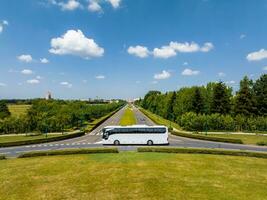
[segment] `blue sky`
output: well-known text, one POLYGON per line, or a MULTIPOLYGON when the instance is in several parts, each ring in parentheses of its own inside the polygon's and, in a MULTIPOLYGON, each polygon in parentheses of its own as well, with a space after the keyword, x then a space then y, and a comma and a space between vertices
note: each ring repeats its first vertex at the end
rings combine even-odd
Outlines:
POLYGON ((254 79, 267 72, 267 0, 235 0, 231 1, 207 0, 72 0, 1 0, 0 5, 0 98, 26 98, 43 97, 47 91, 51 91, 54 98, 123 98, 130 99, 142 96, 149 90, 171 91, 184 86, 201 85, 211 81, 222 80, 237 90, 239 81, 245 74, 254 79))

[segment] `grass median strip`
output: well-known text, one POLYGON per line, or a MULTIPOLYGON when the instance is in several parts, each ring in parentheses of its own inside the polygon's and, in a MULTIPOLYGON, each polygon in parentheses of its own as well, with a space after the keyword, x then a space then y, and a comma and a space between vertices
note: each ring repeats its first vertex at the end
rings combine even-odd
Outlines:
POLYGON ((120 120, 120 125, 123 126, 132 125, 136 124, 136 119, 133 111, 132 108, 127 107, 125 110, 124 114, 123 115, 120 120))
POLYGON ((190 138, 195 139, 205 140, 209 141, 220 142, 232 143, 239 144, 243 144, 243 141, 241 139, 235 138, 230 138, 218 137, 214 137, 205 135, 197 134, 188 133, 176 131, 171 131, 172 134, 178 136, 190 138))
POLYGON ((118 153, 118 149, 116 148, 80 148, 78 149, 70 149, 58 150, 40 151, 35 151, 31 152, 23 153, 18 156, 18 158, 24 158, 33 157, 46 156, 63 155, 81 154, 87 154, 104 153, 118 153))
POLYGON ((168 153, 177 153, 196 154, 206 154, 221 155, 238 156, 253 157, 262 158, 266 158, 267 160, 267 153, 263 152, 244 151, 238 150, 233 150, 217 149, 197 148, 180 148, 162 147, 139 147, 138 150, 138 152, 149 152, 168 153))

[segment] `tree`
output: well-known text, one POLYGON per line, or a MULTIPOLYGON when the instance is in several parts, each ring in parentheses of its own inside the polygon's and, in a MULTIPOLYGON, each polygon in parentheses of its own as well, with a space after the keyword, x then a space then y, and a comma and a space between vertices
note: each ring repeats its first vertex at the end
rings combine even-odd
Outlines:
POLYGON ((171 97, 167 105, 167 119, 172 120, 172 121, 175 120, 174 112, 174 108, 176 99, 176 91, 174 91, 173 93, 172 91, 171 97))
POLYGON ((229 93, 230 88, 229 90, 226 85, 222 82, 221 81, 215 85, 214 88, 212 101, 211 110, 212 113, 228 114, 230 112, 231 108, 230 91, 229 93))
POLYGON ((248 116, 256 113, 256 101, 254 93, 252 88, 253 86, 253 81, 251 80, 246 76, 240 82, 240 88, 236 95, 235 100, 234 108, 235 114, 239 114, 248 116))
POLYGON ((253 88, 255 95, 256 100, 256 104, 257 110, 259 115, 262 115, 267 116, 267 74, 264 74, 256 81, 253 88))
POLYGON ((9 111, 7 106, 5 102, 4 101, 0 101, 0 119, 3 119, 11 115, 10 111, 9 111))
POLYGON ((200 88, 198 87, 196 87, 194 93, 192 100, 192 101, 193 109, 192 107, 194 113, 200 114, 201 112, 201 114, 205 112, 205 106, 203 98, 201 94, 200 88))

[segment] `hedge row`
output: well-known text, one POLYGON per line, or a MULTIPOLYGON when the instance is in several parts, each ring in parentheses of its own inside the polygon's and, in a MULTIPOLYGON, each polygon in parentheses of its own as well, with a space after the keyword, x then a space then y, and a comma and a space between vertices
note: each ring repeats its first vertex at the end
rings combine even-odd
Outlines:
POLYGON ((257 141, 257 145, 262 146, 267 146, 267 142, 263 141, 259 141, 258 143, 257 141))
POLYGON ((203 130, 212 131, 218 130, 225 131, 253 131, 251 132, 258 131, 266 131, 267 129, 267 117, 259 116, 252 117, 248 117, 240 115, 234 116, 229 115, 213 114, 208 115, 202 114, 197 114, 192 112, 188 112, 176 118, 176 122, 184 129, 190 131, 205 131, 203 130))
POLYGON ((236 150, 215 149, 197 148, 183 148, 157 147, 139 147, 138 150, 138 152, 150 152, 169 153, 179 153, 198 154, 205 154, 224 155, 239 156, 252 157, 263 158, 267 158, 267 153, 261 152, 244 151, 236 150))
POLYGON ((87 133, 92 131, 97 127, 103 123, 105 121, 112 116, 122 108, 123 107, 120 107, 118 108, 114 111, 113 111, 107 115, 99 119, 98 119, 88 125, 90 125, 93 127, 87 128, 86 127, 84 131, 87 133))
POLYGON ((217 142, 234 143, 239 144, 243 144, 242 140, 241 139, 225 138, 218 137, 214 137, 203 135, 187 133, 179 132, 175 131, 171 131, 172 134, 178 136, 190 138, 204 140, 212 141, 217 142))
POLYGON ((38 139, 28 140, 22 141, 18 141, 10 142, 0 143, 0 147, 6 147, 15 146, 28 145, 42 143, 58 141, 62 140, 69 139, 82 136, 86 133, 83 131, 81 131, 79 132, 66 135, 61 135, 57 137, 46 138, 38 139))
POLYGON ((58 150, 40 151, 23 153, 18 156, 18 158, 24 158, 31 157, 46 156, 63 155, 83 154, 87 154, 104 153, 118 153, 118 149, 116 148, 89 148, 85 149, 79 148, 81 149, 68 149, 58 150))
POLYGON ((0 155, 0 160, 2 160, 6 159, 5 155, 0 155))

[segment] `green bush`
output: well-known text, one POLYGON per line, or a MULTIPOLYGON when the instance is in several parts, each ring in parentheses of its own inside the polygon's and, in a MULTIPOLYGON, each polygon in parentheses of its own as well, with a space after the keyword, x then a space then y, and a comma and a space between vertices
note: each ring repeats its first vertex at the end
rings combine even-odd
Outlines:
POLYGON ((104 153, 118 153, 118 149, 116 148, 89 148, 85 149, 79 148, 81 149, 70 149, 56 150, 42 151, 30 152, 24 153, 19 155, 18 158, 24 158, 31 157, 46 156, 63 155, 81 154, 87 154, 104 153))
POLYGON ((138 150, 138 152, 151 152, 170 153, 179 153, 198 154, 207 154, 222 155, 241 156, 252 157, 263 158, 267 158, 267 153, 259 152, 242 151, 238 150, 233 150, 217 149, 197 148, 181 148, 161 147, 139 147, 138 150))
POLYGON ((58 141, 62 140, 69 139, 82 136, 86 133, 82 131, 79 132, 66 135, 59 135, 58 137, 44 138, 40 139, 36 139, 21 141, 10 142, 0 143, 0 147, 4 147, 17 146, 26 145, 42 143, 58 141))
POLYGON ((227 138, 213 137, 205 135, 196 134, 186 133, 174 131, 171 132, 171 133, 178 136, 190 138, 204 140, 219 142, 234 143, 239 144, 243 144, 242 140, 239 139, 227 138))
POLYGON ((0 155, 0 160, 2 160, 6 159, 5 155, 0 155))
POLYGON ((184 129, 190 131, 225 131, 266 131, 267 129, 267 117, 246 117, 242 115, 238 115, 234 117, 230 115, 222 115, 217 113, 208 115, 202 114, 198 114, 191 112, 189 112, 184 114, 180 117, 177 117, 177 123, 184 129))

